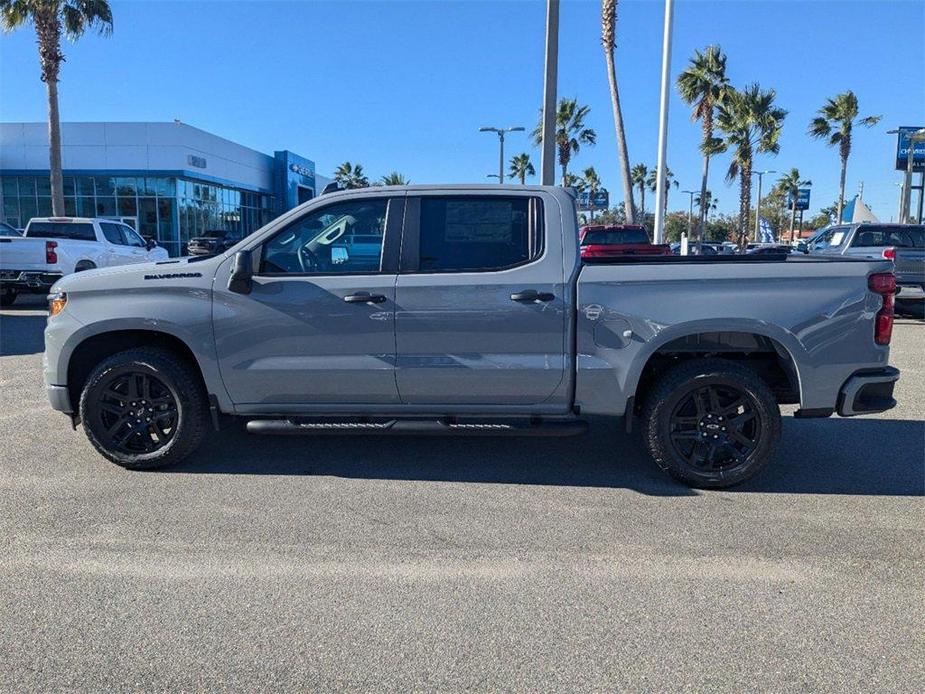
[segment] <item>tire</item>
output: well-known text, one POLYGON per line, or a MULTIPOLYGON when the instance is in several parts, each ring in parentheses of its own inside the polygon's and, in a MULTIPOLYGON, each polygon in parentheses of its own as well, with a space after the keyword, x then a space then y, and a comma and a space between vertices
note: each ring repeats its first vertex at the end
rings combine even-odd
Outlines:
POLYGON ((75 267, 74 273, 88 270, 95 269, 96 265, 91 261, 86 260, 82 260, 77 263, 75 267))
POLYGON ((693 487, 706 488, 730 487, 751 478, 767 465, 774 453, 781 431, 779 404, 767 385, 753 370, 733 361, 715 358, 703 358, 682 363, 665 372, 655 384, 646 401, 642 416, 642 431, 648 450, 658 466, 674 478, 693 487))
POLYGON ((2 290, 0 294, 0 307, 8 307, 13 305, 18 295, 17 291, 11 288, 2 290))
POLYGON ((198 373, 186 362, 167 350, 155 348, 137 348, 118 353, 107 358, 94 369, 88 378, 81 394, 79 407, 80 417, 89 440, 102 455, 117 465, 133 470, 152 469, 180 462, 193 452, 202 440, 207 424, 207 400, 198 373))

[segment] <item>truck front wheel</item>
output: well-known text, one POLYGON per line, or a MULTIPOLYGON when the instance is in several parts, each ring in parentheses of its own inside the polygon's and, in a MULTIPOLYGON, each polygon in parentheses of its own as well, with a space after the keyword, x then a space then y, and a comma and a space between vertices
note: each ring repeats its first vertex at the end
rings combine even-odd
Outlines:
POLYGON ((191 366, 168 351, 156 348, 137 348, 115 354, 102 361, 88 377, 80 398, 80 417, 90 442, 107 459, 128 469, 151 469, 181 461, 196 449, 204 433, 207 420, 206 397, 197 374, 191 366))
POLYGON ((753 370, 732 361, 715 358, 705 358, 684 362, 667 371, 659 378, 647 399, 643 414, 643 434, 648 448, 656 463, 673 477, 694 487, 713 488, 727 487, 743 482, 756 474, 770 461, 781 432, 780 412, 775 397, 766 384, 753 370))

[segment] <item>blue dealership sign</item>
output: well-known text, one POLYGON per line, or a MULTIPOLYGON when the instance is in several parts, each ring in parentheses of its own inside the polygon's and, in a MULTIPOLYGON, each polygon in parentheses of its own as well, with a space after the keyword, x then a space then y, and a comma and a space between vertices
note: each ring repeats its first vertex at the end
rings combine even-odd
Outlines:
POLYGON ((598 190, 592 199, 589 191, 578 191, 578 205, 580 210, 601 209, 605 209, 609 208, 609 192, 605 190, 598 190))
POLYGON ((907 167, 907 161, 910 145, 914 144, 913 155, 913 171, 917 172, 921 172, 925 171, 925 141, 920 141, 913 143, 910 142, 909 135, 923 128, 915 127, 906 126, 898 128, 897 143, 896 164, 895 169, 905 171, 907 167))
MULTIPOLYGON (((808 210, 810 205, 810 198, 811 188, 799 188, 796 206, 796 210, 808 210)), ((792 194, 788 193, 787 202, 787 208, 792 209, 792 194)))

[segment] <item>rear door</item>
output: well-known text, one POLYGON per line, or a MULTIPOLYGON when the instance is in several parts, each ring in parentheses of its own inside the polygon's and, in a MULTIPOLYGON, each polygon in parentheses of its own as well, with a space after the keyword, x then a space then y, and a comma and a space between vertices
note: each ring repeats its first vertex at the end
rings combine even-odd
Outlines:
POLYGON ((545 244, 544 229, 550 227, 559 234, 560 212, 554 199, 536 194, 513 196, 502 191, 469 195, 424 194, 408 198, 399 275, 396 290, 397 384, 402 403, 417 405, 528 406, 542 404, 565 408, 567 399, 559 385, 564 381, 567 312, 561 244, 545 244))

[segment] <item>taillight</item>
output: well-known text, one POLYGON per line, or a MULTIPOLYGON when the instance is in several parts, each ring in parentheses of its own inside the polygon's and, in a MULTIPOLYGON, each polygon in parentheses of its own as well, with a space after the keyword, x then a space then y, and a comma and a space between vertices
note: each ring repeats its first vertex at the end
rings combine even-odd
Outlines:
POLYGON ((882 252, 882 257, 888 260, 895 261, 896 255, 896 251, 895 247, 886 247, 882 252))
POLYGON ((894 273, 878 273, 868 276, 868 286, 871 291, 882 296, 883 303, 875 318, 875 325, 874 338, 876 343, 880 345, 886 345, 890 343, 894 317, 894 304, 896 288, 896 281, 894 273))
POLYGON ((45 245, 46 261, 47 264, 54 264, 58 262, 58 258, 57 256, 56 249, 58 245, 57 242, 51 241, 46 241, 45 245))

